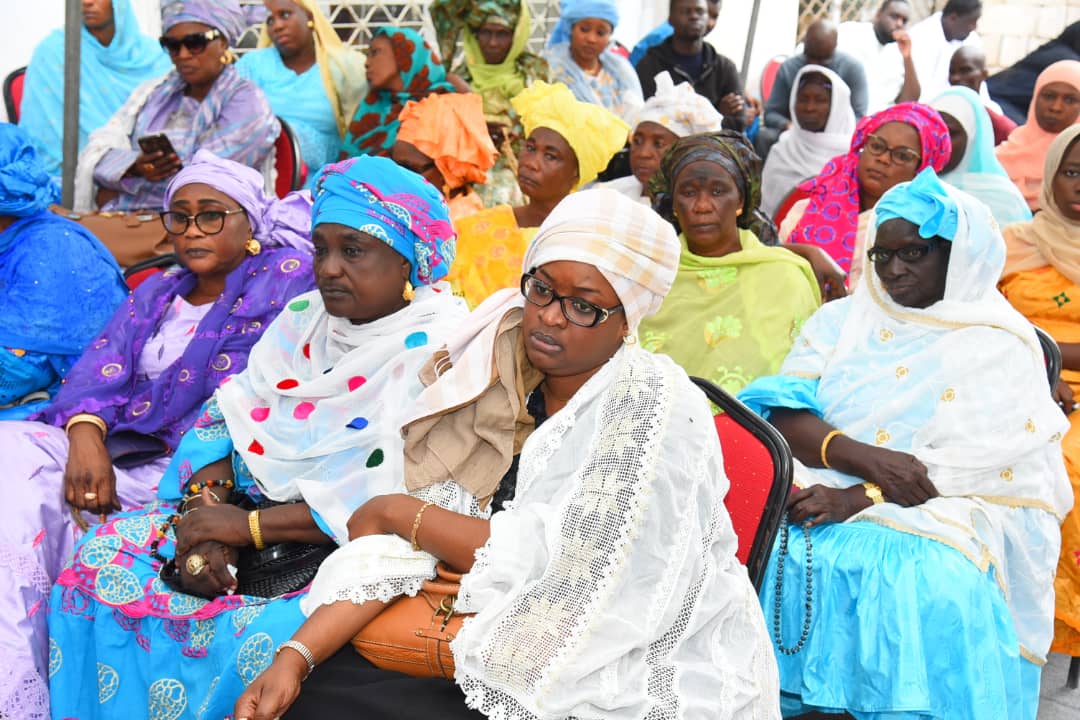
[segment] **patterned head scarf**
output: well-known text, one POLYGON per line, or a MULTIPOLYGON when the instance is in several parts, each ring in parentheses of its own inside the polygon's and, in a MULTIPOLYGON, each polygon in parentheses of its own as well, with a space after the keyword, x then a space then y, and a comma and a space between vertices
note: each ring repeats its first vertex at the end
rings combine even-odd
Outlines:
POLYGON ((618 24, 620 18, 618 4, 615 0, 560 0, 560 20, 553 30, 547 44, 548 47, 561 43, 570 41, 572 27, 582 20, 589 18, 597 18, 607 21, 614 29, 618 24))
POLYGON ((649 190, 654 206, 676 226, 672 205, 673 186, 682 170, 691 163, 702 160, 716 163, 725 169, 735 181, 743 200, 742 211, 736 219, 738 227, 751 230, 765 244, 776 244, 776 230, 769 218, 760 210, 762 161, 744 135, 729 129, 717 132, 681 138, 664 154, 659 170, 650 181, 649 190))
POLYGON ((651 209, 612 189, 594 188, 569 195, 556 206, 539 228, 524 257, 523 272, 559 260, 582 262, 597 267, 614 289, 623 307, 630 330, 634 334, 642 319, 656 312, 673 284, 677 271, 681 246, 672 226, 651 209))
POLYGON ((845 271, 850 269, 852 256, 855 247, 860 209, 858 171, 860 153, 869 135, 891 122, 905 123, 915 128, 920 136, 921 159, 917 172, 931 166, 939 172, 948 161, 952 149, 947 127, 937 111, 927 105, 918 103, 902 103, 861 119, 858 124, 848 153, 835 158, 826 165, 818 176, 800 185, 799 189, 810 194, 809 204, 787 242, 820 245, 845 271))
POLYGON ((601 106, 578 101, 568 87, 562 83, 550 84, 538 81, 511 100, 512 105, 521 118, 526 138, 537 128, 546 128, 558 133, 565 139, 575 153, 578 163, 579 180, 575 190, 594 180, 607 166, 616 153, 626 145, 629 128, 626 123, 601 106))
POLYGON ((666 70, 655 76, 656 92, 645 103, 634 119, 632 125, 635 130, 642 122, 653 122, 669 130, 679 137, 718 131, 722 129, 723 116, 708 99, 696 92, 690 84, 685 82, 675 85, 670 75, 666 70))
POLYGON ((431 285, 446 276, 455 255, 456 235, 450 221, 449 211, 443 196, 429 183, 417 174, 402 168, 388 158, 364 156, 325 166, 316 184, 311 228, 323 223, 337 223, 353 228, 385 242, 408 260, 412 268, 410 280, 416 286, 431 285))
POLYGON ((0 122, 0 216, 27 217, 38 214, 60 200, 60 190, 51 180, 40 161, 36 151, 27 133, 16 125, 0 122))
POLYGON ((163 206, 168 209, 176 192, 181 188, 196 183, 205 184, 225 194, 234 200, 245 210, 254 238, 267 247, 287 246, 310 252, 313 248, 310 239, 311 204, 304 194, 294 193, 281 200, 264 192, 264 178, 258 171, 228 159, 223 159, 206 150, 198 150, 189 164, 175 175, 167 186, 163 206))
POLYGON ((486 179, 486 171, 493 166, 497 151, 490 137, 484 115, 482 98, 477 93, 431 95, 418 102, 409 102, 399 116, 400 126, 397 139, 414 145, 419 151, 433 160, 451 190, 473 183, 483 183, 486 179))
POLYGON ((198 22, 219 30, 225 37, 227 43, 230 47, 234 46, 247 27, 246 18, 237 0, 170 0, 162 6, 162 31, 167 31, 175 25, 186 22, 198 22))
POLYGON ((343 158, 365 155, 388 155, 396 139, 399 126, 399 115, 407 102, 420 100, 432 93, 454 92, 454 88, 446 79, 446 71, 437 55, 417 31, 407 28, 382 27, 374 33, 373 38, 384 37, 390 41, 397 67, 402 80, 403 91, 371 90, 356 110, 345 137, 341 154, 343 158))

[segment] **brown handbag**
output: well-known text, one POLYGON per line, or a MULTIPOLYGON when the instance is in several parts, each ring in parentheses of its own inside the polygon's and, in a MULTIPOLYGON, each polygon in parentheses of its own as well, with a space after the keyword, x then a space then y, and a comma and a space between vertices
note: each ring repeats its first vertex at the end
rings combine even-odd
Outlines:
POLYGON ((106 212, 77 213, 58 206, 49 208, 55 213, 79 223, 96 236, 114 257, 119 265, 126 268, 155 256, 173 252, 172 241, 167 237, 157 212, 114 213, 106 212))
POLYGON ((456 613, 454 607, 460 587, 461 574, 452 571, 441 562, 436 567, 436 579, 424 581, 416 597, 403 597, 396 600, 369 622, 351 642, 358 653, 378 668, 397 672, 416 677, 431 677, 453 679, 455 667, 449 645, 459 631, 466 615, 456 613))

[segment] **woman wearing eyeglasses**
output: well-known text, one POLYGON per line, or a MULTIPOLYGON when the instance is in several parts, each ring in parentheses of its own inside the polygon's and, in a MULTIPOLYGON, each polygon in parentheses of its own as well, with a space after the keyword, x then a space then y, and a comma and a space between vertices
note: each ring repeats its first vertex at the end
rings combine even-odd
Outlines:
POLYGON ((779 374, 753 383, 739 396, 781 430, 795 455, 795 488, 787 502, 787 519, 770 560, 760 597, 780 665, 782 710, 787 717, 815 711, 866 717, 1035 720, 1041 675, 1053 633, 1054 583, 1062 521, 1073 500, 1061 454, 1061 439, 1069 424, 1049 395, 1042 351, 1031 325, 996 290, 1005 259, 1005 244, 988 208, 976 198, 949 187, 928 168, 911 181, 892 188, 878 201, 865 281, 847 298, 826 304, 804 326, 779 374))
POLYGON ((172 0, 163 4, 161 47, 173 61, 174 69, 162 78, 140 85, 110 121, 92 134, 80 156, 76 179, 75 210, 117 211, 154 210, 161 207, 168 181, 201 149, 261 171, 281 128, 261 90, 237 73, 230 49, 247 25, 237 0, 172 0), (167 136, 171 150, 167 146, 140 148, 139 139, 162 134, 167 136))
POLYGON ((735 557, 736 540, 722 502, 728 486, 706 400, 677 365, 634 344, 639 322, 658 308, 675 275, 680 246, 670 225, 648 208, 612 190, 594 189, 572 195, 559 204, 543 223, 524 257, 520 288, 502 290, 482 304, 420 372, 426 386, 406 415, 404 457, 405 493, 383 495, 360 506, 347 523, 351 541, 324 562, 302 606, 308 618, 237 702, 232 716, 239 719, 349 717, 393 720, 503 718, 777 717, 776 669, 752 586, 735 557), (379 670, 355 653, 348 641, 397 596, 413 595, 434 572, 436 559, 465 574, 454 610, 472 614, 452 644, 455 683, 379 670), (444 498, 467 499, 457 511, 444 498))
POLYGON ((862 273, 869 212, 886 191, 899 183, 912 180, 926 166, 940 171, 949 160, 951 149, 948 128, 938 113, 927 105, 916 103, 902 103, 859 120, 848 153, 832 159, 816 177, 798 186, 800 190, 809 194, 809 198, 796 203, 781 225, 780 237, 783 242, 816 245, 825 250, 849 275, 849 287, 854 288, 858 283, 862 273))
POLYGON ((4 459, 4 522, 0 524, 0 637, 11 682, 0 682, 0 706, 12 717, 48 716, 48 686, 51 667, 45 611, 49 587, 71 555, 72 547, 89 523, 105 519, 108 514, 151 502, 170 455, 196 420, 201 405, 221 382, 245 367, 251 347, 290 298, 311 288, 310 205, 303 197, 291 196, 282 202, 264 195, 259 172, 201 152, 168 185, 162 222, 181 265, 144 281, 122 304, 71 369, 52 404, 28 422, 0 422, 0 452, 4 459))
MULTIPOLYGON (((401 426, 410 401, 423 389, 417 373, 468 312, 441 280, 452 262, 454 233, 443 198, 429 183, 385 158, 363 157, 326 166, 316 182, 312 220, 315 290, 293 298, 252 349, 247 368, 215 391, 179 447, 157 490, 160 503, 99 526, 80 544, 53 592, 50 622, 54 647, 63 660, 50 679, 56 717, 111 718, 135 711, 154 717, 225 717, 244 688, 269 664, 275 646, 289 637, 303 621, 299 603, 320 562, 335 545, 348 543, 347 524, 352 511, 374 496, 403 491, 401 426), (86 693, 85 667, 103 667, 110 693, 86 693)), ((427 499, 451 502, 435 490, 427 499)))

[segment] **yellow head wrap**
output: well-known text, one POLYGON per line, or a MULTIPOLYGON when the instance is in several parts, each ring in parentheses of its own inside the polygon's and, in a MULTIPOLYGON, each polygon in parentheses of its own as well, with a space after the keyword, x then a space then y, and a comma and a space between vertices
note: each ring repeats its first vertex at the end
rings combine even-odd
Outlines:
POLYGON ((541 81, 536 82, 512 99, 512 105, 520 117, 527 137, 537 128, 547 128, 562 136, 574 152, 578 161, 579 181, 575 190, 592 181, 605 169, 617 152, 626 145, 630 126, 600 105, 578 101, 568 87, 561 83, 551 84, 541 81))

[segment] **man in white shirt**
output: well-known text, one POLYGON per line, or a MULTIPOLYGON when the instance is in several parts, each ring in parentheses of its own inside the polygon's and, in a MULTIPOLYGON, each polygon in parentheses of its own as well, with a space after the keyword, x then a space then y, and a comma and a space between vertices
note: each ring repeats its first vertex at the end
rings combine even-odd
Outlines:
MULTIPOLYGON (((912 46, 911 50, 921 89, 920 100, 928 103, 949 87, 949 66, 953 55, 959 47, 969 45, 981 47, 982 42, 975 30, 982 13, 982 3, 978 0, 949 0, 942 11, 935 13, 911 27, 908 32, 912 46)), ((990 100, 984 86, 982 91, 984 101, 990 100)))
POLYGON ((908 0, 884 0, 871 22, 850 21, 840 24, 838 30, 838 49, 858 59, 865 69, 869 88, 868 112, 873 113, 899 102, 911 101, 920 98, 920 89, 916 71, 911 58, 910 43, 905 29, 911 13, 911 8, 908 0))

